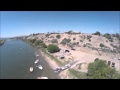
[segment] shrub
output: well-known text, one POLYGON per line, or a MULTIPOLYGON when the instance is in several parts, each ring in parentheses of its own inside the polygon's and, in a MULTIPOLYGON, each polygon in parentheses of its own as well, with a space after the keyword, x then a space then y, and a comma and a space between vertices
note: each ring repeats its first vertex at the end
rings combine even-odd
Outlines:
POLYGON ((30 39, 31 44, 32 43, 35 43, 36 39, 30 39))
POLYGON ((61 35, 56 35, 56 38, 59 39, 61 38, 61 35))
POLYGON ((107 34, 102 35, 108 39, 111 39, 111 35, 109 33, 105 33, 107 34))
POLYGON ((97 58, 93 61, 98 61, 100 59, 98 58, 97 58))
POLYGON ((77 42, 77 46, 79 43, 80 42, 77 42))
POLYGON ((47 37, 48 37, 51 35, 49 34, 44 35, 47 37))
POLYGON ((108 40, 111 42, 113 42, 113 39, 108 40))
POLYGON ((89 42, 91 42, 91 39, 89 39, 89 42))
POLYGON ((64 38, 61 43, 62 44, 64 44, 65 46, 65 44, 70 42, 71 40, 72 39, 68 39, 64 38))
POLYGON ((80 42, 83 42, 83 40, 80 40, 80 42))
POLYGON ((52 41, 50 42, 54 43, 58 43, 57 39, 52 39, 52 41))
POLYGON ((57 45, 52 44, 48 45, 47 49, 49 51, 47 52, 54 53, 60 51, 59 47, 57 45))
POLYGON ((40 46, 44 48, 47 48, 47 45, 45 43, 41 43, 40 46))
POLYGON ((76 40, 76 38, 73 38, 73 40, 76 40))
POLYGON ((90 35, 91 36, 87 36, 87 39, 91 39, 92 36, 90 35))
POLYGON ((39 40, 35 41, 35 43, 36 47, 37 45, 41 45, 39 44, 44 42, 42 40, 39 40))
POLYGON ((88 45, 84 44, 83 47, 86 47, 88 45))
POLYGON ((99 47, 100 45, 100 47, 104 47, 104 44, 100 43, 99 47))
POLYGON ((60 44, 66 45, 66 41, 62 40, 62 42, 60 44))
POLYGON ((77 45, 77 43, 75 42, 73 42, 73 45, 77 45))
POLYGON ((120 38, 120 34, 116 33, 116 37, 119 38, 120 38))

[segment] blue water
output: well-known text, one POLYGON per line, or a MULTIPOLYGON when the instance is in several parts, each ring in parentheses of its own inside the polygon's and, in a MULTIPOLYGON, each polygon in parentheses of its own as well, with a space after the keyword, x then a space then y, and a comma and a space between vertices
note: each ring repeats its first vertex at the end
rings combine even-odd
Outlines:
POLYGON ((47 76, 48 78, 52 78, 54 79, 59 77, 53 72, 53 71, 45 60, 40 56, 39 55, 40 62, 38 64, 34 64, 35 60, 36 60, 35 53, 35 52, 39 52, 35 49, 29 44, 20 40, 9 40, 11 41, 6 41, 6 43, 1 46, 0 47, 0 78, 3 79, 35 79, 39 76, 47 76), (37 65, 41 64, 43 66, 43 70, 37 69, 39 68, 35 66, 39 66, 37 65), (34 67, 34 72, 30 73, 29 69, 31 66, 34 67))

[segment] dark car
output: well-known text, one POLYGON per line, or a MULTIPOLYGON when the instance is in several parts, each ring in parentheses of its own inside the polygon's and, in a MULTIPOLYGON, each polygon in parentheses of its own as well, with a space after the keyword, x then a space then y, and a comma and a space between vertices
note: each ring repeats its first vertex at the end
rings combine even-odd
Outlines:
POLYGON ((112 66, 113 67, 115 67, 115 63, 113 61, 112 66))
POLYGON ((59 73, 61 70, 62 69, 58 68, 54 70, 55 73, 59 73))
POLYGON ((71 52, 69 50, 65 50, 65 52, 71 52))
POLYGON ((73 47, 71 50, 75 50, 73 47))
POLYGON ((110 66, 111 62, 112 61, 108 61, 108 65, 110 66))

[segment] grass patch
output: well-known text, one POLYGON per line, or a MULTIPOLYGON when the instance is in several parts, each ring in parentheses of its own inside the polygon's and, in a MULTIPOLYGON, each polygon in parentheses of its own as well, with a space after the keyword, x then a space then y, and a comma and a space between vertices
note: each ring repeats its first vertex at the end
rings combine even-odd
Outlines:
POLYGON ((49 57, 56 62, 59 66, 63 66, 63 63, 58 60, 57 58, 52 55, 51 56, 48 52, 47 53, 45 48, 41 48, 39 49, 43 52, 49 57))
POLYGON ((71 74, 79 79, 87 79, 87 76, 85 72, 80 72, 73 69, 69 69, 69 71, 71 74))

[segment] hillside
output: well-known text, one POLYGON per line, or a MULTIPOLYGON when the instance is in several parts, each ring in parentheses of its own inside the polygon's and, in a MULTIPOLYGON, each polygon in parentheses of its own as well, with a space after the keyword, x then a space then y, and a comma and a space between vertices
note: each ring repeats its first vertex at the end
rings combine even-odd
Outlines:
POLYGON ((102 35, 98 36, 100 35, 84 34, 69 34, 64 33, 60 34, 43 34, 33 35, 35 36, 31 35, 26 39, 40 39, 42 40, 47 44, 53 43, 58 45, 62 45, 66 47, 70 48, 71 47, 75 48, 76 50, 80 50, 85 52, 89 52, 88 53, 93 51, 93 52, 97 51, 97 52, 99 51, 105 53, 105 52, 108 53, 116 53, 116 54, 120 53, 120 40, 116 37, 112 37, 112 36, 111 34, 112 39, 109 39, 105 37, 102 35), (59 39, 55 36, 60 35, 60 38, 59 39), (62 41, 62 44, 61 43, 62 41), (100 45, 101 44, 103 45, 100 45), (86 50, 87 49, 89 50, 86 50))
MULTIPOLYGON (((25 38, 24 39, 28 40, 26 41, 33 40, 42 40, 46 45, 53 44, 57 45, 61 50, 59 52, 53 53, 48 53, 53 56, 59 60, 56 62, 60 62, 64 64, 64 65, 68 63, 69 63, 73 64, 71 68, 79 72, 87 72, 87 67, 89 63, 94 62, 95 59, 98 58, 107 61, 111 61, 111 65, 110 65, 112 68, 112 63, 115 63, 115 66, 116 70, 119 70, 119 62, 118 58, 120 58, 120 36, 119 34, 115 34, 111 35, 107 33, 107 34, 102 35, 98 33, 91 34, 75 33, 71 32, 73 33, 53 33, 43 34, 45 33, 37 34, 32 34, 25 38), (69 50, 69 52, 65 52, 65 50, 69 50), (61 56, 65 58, 63 59, 61 59, 61 56), (82 67, 79 69, 80 65, 82 67)), ((68 70, 66 70, 61 73, 60 74, 60 75, 64 75, 65 73, 65 77, 73 78, 73 76, 68 76, 69 74, 68 70)), ((52 62, 54 61, 49 61, 52 62)), ((55 64, 54 62, 53 64, 55 64)))

